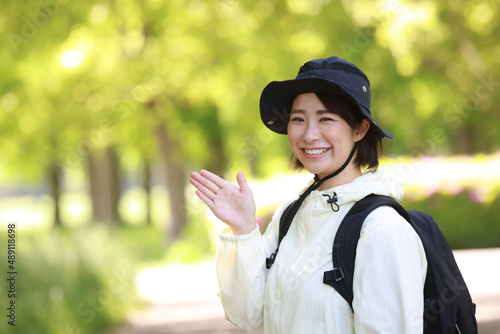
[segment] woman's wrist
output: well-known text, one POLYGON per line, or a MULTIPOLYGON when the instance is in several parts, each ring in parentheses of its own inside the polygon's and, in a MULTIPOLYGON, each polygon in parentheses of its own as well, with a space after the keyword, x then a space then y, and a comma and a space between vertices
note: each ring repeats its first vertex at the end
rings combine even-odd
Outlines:
POLYGON ((231 230, 233 235, 238 236, 245 235, 250 233, 256 228, 257 224, 255 220, 252 221, 254 222, 250 222, 240 227, 231 226, 231 230))

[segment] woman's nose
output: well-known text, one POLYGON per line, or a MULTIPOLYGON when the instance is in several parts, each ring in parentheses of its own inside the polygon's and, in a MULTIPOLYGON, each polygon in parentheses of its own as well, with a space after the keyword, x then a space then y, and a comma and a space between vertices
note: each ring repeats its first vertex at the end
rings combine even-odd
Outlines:
POLYGON ((319 129, 316 124, 312 123, 309 123, 306 128, 306 131, 304 135, 304 140, 307 142, 312 142, 320 139, 321 135, 319 129))

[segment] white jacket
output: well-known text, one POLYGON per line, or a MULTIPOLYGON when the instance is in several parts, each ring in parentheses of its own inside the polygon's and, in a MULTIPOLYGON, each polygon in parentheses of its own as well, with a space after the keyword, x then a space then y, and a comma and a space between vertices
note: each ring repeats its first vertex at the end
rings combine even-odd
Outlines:
POLYGON ((277 258, 271 269, 266 269, 265 260, 277 247, 280 215, 290 202, 283 204, 275 213, 271 223, 262 237, 257 226, 251 233, 241 236, 222 234, 216 260, 216 267, 221 299, 227 320, 244 330, 264 329, 265 334, 276 333, 288 334, 299 333, 338 333, 342 334, 357 333, 421 334, 423 330, 423 290, 427 265, 422 244, 414 229, 393 208, 381 207, 373 211, 364 222, 357 249, 353 287, 354 295, 353 312, 346 301, 330 286, 323 283, 323 273, 332 269, 332 248, 334 237, 340 223, 353 204, 371 193, 390 196, 400 201, 403 196, 403 187, 378 171, 360 176, 351 183, 323 191, 313 191, 304 201, 281 244, 277 258), (332 195, 335 191, 338 197, 339 211, 334 213, 324 194, 332 195))

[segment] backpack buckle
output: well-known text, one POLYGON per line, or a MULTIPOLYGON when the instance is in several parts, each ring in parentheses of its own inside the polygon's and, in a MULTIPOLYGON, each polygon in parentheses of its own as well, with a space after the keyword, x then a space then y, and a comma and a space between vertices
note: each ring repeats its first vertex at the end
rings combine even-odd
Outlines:
POLYGON ((271 267, 274 263, 277 255, 277 251, 275 251, 275 252, 271 254, 269 258, 266 258, 266 268, 268 269, 272 268, 271 267))
POLYGON ((344 279, 345 279, 344 273, 340 267, 334 267, 334 269, 329 271, 325 271, 324 273, 323 282, 333 287, 335 287, 334 285, 334 281, 338 283, 340 281, 344 279))
POLYGON ((332 270, 333 278, 336 282, 338 282, 345 278, 344 274, 341 267, 334 267, 333 272, 332 270))

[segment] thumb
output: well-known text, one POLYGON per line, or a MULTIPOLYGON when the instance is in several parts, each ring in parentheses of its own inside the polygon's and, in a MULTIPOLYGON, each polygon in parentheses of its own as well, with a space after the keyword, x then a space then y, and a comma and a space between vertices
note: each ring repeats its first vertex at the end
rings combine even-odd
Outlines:
POLYGON ((247 181, 242 171, 238 171, 237 176, 237 181, 241 191, 245 192, 250 191, 247 181))

